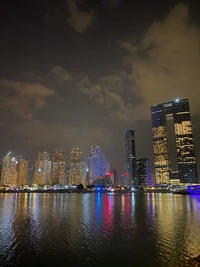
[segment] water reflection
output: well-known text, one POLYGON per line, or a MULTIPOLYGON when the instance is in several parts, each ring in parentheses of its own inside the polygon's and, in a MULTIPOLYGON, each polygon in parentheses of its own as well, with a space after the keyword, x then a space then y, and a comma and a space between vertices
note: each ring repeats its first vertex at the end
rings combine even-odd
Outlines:
POLYGON ((115 194, 35 194, 13 194, 5 193, 0 195, 0 266, 6 266, 13 262, 17 265, 24 265, 39 266, 38 261, 41 265, 56 264, 60 266, 73 266, 86 265, 84 266, 112 265, 117 264, 121 266, 125 265, 144 266, 173 266, 179 261, 199 254, 200 242, 199 238, 200 220, 200 196, 186 196, 167 194, 125 194, 121 195, 115 194))

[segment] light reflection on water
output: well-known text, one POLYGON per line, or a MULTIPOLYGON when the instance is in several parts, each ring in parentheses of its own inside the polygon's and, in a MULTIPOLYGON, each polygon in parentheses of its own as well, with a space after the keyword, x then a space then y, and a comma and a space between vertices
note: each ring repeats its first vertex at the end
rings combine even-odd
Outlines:
POLYGON ((200 254, 200 241, 199 237, 200 221, 200 196, 189 196, 166 194, 112 194, 45 194, 27 193, 21 194, 1 193, 0 198, 0 266, 22 266, 26 265, 35 266, 53 265, 62 266, 99 266, 103 265, 132 266, 175 266, 177 262, 200 254))

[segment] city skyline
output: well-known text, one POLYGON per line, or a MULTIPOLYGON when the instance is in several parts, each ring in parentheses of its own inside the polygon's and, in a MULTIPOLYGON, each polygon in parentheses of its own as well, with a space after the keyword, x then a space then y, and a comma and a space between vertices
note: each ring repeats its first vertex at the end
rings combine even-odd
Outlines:
MULTIPOLYGON (((154 151, 154 159, 150 165, 150 160, 144 157, 140 160, 148 160, 148 168, 146 164, 145 170, 148 169, 147 176, 153 176, 150 178, 142 178, 143 182, 139 182, 137 171, 137 165, 138 159, 135 152, 135 130, 125 130, 124 169, 120 175, 127 185, 132 183, 139 184, 150 184, 153 182, 157 184, 162 183, 169 183, 173 179, 180 179, 180 183, 198 183, 199 179, 197 169, 195 149, 189 103, 189 99, 175 99, 177 100, 155 105, 151 107, 152 126, 152 144, 154 151), (151 172, 152 165, 155 169, 155 173, 151 172)), ((68 178, 66 177, 67 167, 64 157, 64 150, 59 147, 54 147, 50 156, 50 152, 39 152, 38 157, 34 165, 33 180, 35 184, 39 184, 39 180, 44 181, 40 184, 63 185, 66 183, 66 178, 69 184, 75 184, 75 182, 85 184, 91 184, 101 176, 104 176, 111 171, 111 163, 105 160, 105 153, 102 153, 100 145, 91 145, 88 157, 88 165, 83 160, 80 148, 73 148, 70 153, 69 168, 69 174, 68 178), (79 174, 77 174, 76 166, 80 165, 78 169, 79 174), (44 174, 47 170, 48 169, 49 174, 44 174), (39 178, 39 176, 46 176, 48 177, 39 178), (72 173, 76 173, 74 178, 72 173), (88 168, 88 174, 85 172, 88 168)), ((24 185, 20 180, 24 181, 26 179, 18 176, 25 175, 30 181, 29 175, 30 163, 28 167, 28 160, 24 160, 20 155, 17 160, 9 152, 3 159, 2 164, 1 181, 13 179, 18 181, 18 185, 24 185), (15 178, 4 178, 7 174, 4 169, 7 164, 9 167, 12 162, 16 162, 15 166, 17 170, 15 178)), ((10 174, 8 170, 8 177, 10 174)))
POLYGON ((124 136, 124 130, 133 128, 136 133, 136 154, 138 158, 146 157, 153 161, 153 153, 151 133, 151 121, 149 109, 153 105, 179 99, 189 98, 190 102, 197 161, 200 170, 200 146, 199 101, 198 94, 200 79, 199 71, 200 53, 198 47, 200 36, 198 29, 199 19, 196 15, 199 5, 195 0, 181 2, 173 0, 162 3, 156 3, 156 8, 149 3, 145 5, 141 2, 134 3, 130 0, 75 1, 75 8, 80 16, 72 15, 69 0, 58 4, 54 1, 48 2, 41 0, 41 5, 36 5, 32 1, 21 3, 22 9, 3 3, 0 19, 2 21, 0 51, 1 58, 0 85, 0 158, 4 157, 10 148, 17 157, 21 155, 29 159, 30 164, 34 164, 35 156, 39 151, 52 151, 53 147, 58 146, 63 148, 67 156, 65 160, 69 162, 69 153, 72 146, 81 148, 86 162, 90 144, 100 144, 108 159, 112 159, 113 166, 117 168, 119 173, 123 173, 124 165, 124 149, 120 142, 124 136))

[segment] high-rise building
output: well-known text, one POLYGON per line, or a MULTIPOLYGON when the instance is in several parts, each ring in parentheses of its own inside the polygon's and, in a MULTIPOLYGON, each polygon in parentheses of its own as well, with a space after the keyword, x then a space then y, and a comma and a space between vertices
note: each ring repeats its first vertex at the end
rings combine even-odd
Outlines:
POLYGON ((65 184, 68 185, 69 183, 70 169, 70 167, 67 167, 66 171, 65 180, 65 184))
POLYGON ((120 185, 125 186, 129 186, 131 183, 130 178, 130 174, 125 172, 125 173, 122 174, 120 178, 120 185))
POLYGON ((34 181, 33 178, 34 174, 34 170, 35 166, 30 167, 32 168, 28 168, 28 185, 32 185, 34 181))
POLYGON ((136 162, 136 170, 137 184, 141 186, 150 186, 152 185, 151 176, 150 164, 150 160, 146 158, 141 158, 143 159, 138 159, 136 162))
POLYGON ((52 153, 52 161, 51 178, 51 183, 52 185, 56 185, 61 184, 59 185, 64 185, 65 181, 65 165, 64 156, 64 152, 62 148, 57 147, 57 148, 54 149, 52 153))
POLYGON ((107 170, 110 170, 110 166, 109 162, 106 162, 105 159, 105 154, 101 152, 101 148, 100 145, 92 145, 91 148, 90 152, 88 165, 89 167, 89 183, 91 184, 101 176, 102 176, 106 175, 107 170))
POLYGON ((28 160, 26 160, 20 157, 19 159, 18 157, 17 173, 17 184, 20 185, 27 185, 28 181, 28 160))
POLYGON ((110 162, 106 161, 105 164, 106 171, 105 169, 106 173, 109 173, 111 170, 110 162))
POLYGON ((178 100, 152 106, 151 108, 152 124, 153 143, 155 162, 155 179, 157 184, 170 183, 171 173, 179 171, 179 178, 181 183, 197 183, 198 179, 196 162, 194 142, 193 138, 192 125, 190 113, 189 103, 188 99, 184 99, 180 100, 176 99, 178 100))
POLYGON ((114 179, 114 185, 119 185, 120 183, 118 176, 117 170, 116 169, 112 169, 112 171, 114 179))
POLYGON ((34 177, 34 184, 39 185, 49 185, 50 183, 51 171, 51 167, 52 163, 49 159, 49 153, 45 152, 39 152, 38 156, 38 160, 36 162, 35 160, 34 177))
POLYGON ((136 183, 136 160, 135 143, 135 131, 133 130, 126 130, 125 141, 125 171, 126 175, 129 174, 130 178, 130 183, 136 183))
POLYGON ((82 151, 81 153, 80 148, 73 148, 71 152, 70 153, 70 172, 68 184, 71 185, 77 185, 82 183, 83 181, 83 168, 82 155, 82 151))
POLYGON ((17 165, 18 163, 15 158, 11 156, 11 152, 9 152, 3 159, 2 170, 2 174, 1 181, 2 179, 2 184, 7 185, 16 186, 17 184, 17 165))

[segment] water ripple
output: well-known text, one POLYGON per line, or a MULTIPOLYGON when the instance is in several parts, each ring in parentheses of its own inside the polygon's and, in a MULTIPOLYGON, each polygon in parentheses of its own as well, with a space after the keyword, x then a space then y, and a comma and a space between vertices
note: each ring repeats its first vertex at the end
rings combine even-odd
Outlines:
POLYGON ((99 266, 103 265, 132 266, 151 266, 155 267, 164 266, 174 267, 178 262, 198 255, 200 250, 199 230, 200 226, 200 197, 179 196, 164 194, 107 195, 101 194, 7 194, 0 194, 0 266, 42 266, 46 265, 69 266, 99 266))

